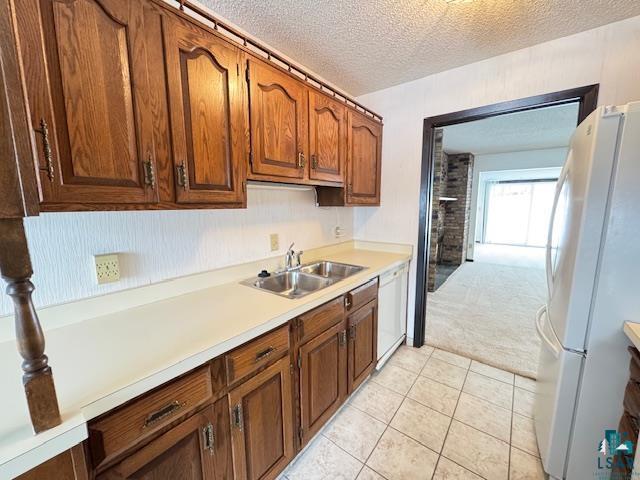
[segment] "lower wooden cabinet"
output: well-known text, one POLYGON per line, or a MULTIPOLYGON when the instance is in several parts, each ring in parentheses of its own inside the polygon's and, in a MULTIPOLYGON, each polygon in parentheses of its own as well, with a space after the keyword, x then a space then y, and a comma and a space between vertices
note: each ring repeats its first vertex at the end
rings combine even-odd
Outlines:
POLYGON ((122 480, 126 479, 147 480, 182 479, 222 480, 231 478, 230 472, 228 431, 227 399, 223 398, 214 405, 210 405, 177 425, 117 464, 96 477, 96 480, 122 480))
POLYGON ((231 431, 235 480, 274 479, 294 457, 294 439, 290 361, 288 355, 229 392, 230 413, 232 422, 231 431))
POLYGON ((319 431, 326 422, 339 408, 347 397, 347 340, 344 322, 341 322, 300 346, 299 351, 300 382, 299 387, 300 394, 301 442, 304 445, 319 431))
POLYGON ((22 478, 85 480, 166 480, 271 480, 276 478, 294 458, 297 452, 309 442, 375 368, 377 356, 377 304, 378 282, 375 278, 271 331, 91 421, 88 441, 27 473, 22 478))
POLYGON ((374 299, 354 312, 350 314, 347 320, 349 341, 348 356, 348 391, 350 395, 369 375, 375 367, 377 358, 377 299, 374 299))

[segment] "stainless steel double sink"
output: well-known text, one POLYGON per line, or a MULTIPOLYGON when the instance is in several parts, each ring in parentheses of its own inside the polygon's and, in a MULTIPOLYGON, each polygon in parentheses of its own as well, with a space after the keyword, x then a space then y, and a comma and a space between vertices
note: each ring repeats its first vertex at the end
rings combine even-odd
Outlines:
POLYGON ((286 271, 272 273, 269 277, 258 278, 254 277, 240 282, 241 284, 282 296, 287 298, 296 299, 315 292, 351 276, 365 269, 365 267, 328 261, 320 261, 299 266, 286 271))

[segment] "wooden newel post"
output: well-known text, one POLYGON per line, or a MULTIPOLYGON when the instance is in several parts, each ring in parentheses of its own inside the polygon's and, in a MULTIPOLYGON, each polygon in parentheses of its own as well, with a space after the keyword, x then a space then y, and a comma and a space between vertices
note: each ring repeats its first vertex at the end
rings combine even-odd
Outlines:
POLYGON ((22 219, 0 219, 0 274, 7 283, 7 293, 14 301, 16 338, 19 352, 24 360, 22 364, 23 373, 23 383, 33 428, 36 433, 46 430, 60 424, 61 420, 51 368, 48 364, 48 359, 45 353, 45 342, 42 330, 31 296, 35 287, 30 279, 33 272, 22 219))

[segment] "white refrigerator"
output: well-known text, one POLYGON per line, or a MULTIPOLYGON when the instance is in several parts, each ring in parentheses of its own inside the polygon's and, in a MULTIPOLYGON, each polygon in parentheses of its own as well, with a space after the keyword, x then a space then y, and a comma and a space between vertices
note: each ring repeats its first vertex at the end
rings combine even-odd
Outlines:
POLYGON ((582 122, 573 135, 566 163, 559 178, 550 226, 546 260, 548 291, 548 303, 536 315, 536 325, 542 344, 539 360, 537 389, 534 412, 536 435, 544 469, 551 478, 573 480, 607 479, 609 471, 598 466, 598 448, 606 430, 616 430, 623 410, 622 404, 630 359, 627 349, 629 343, 623 332, 624 321, 640 321, 640 101, 619 107, 600 107, 582 122))

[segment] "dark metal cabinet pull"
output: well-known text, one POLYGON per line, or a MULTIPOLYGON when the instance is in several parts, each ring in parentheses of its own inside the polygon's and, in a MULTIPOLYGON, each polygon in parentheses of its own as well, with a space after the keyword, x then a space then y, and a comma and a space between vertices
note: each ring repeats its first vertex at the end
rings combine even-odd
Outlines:
POLYGON ((215 439, 215 435, 213 426, 210 422, 202 429, 204 441, 205 450, 206 449, 209 451, 210 455, 214 455, 215 439))
POLYGON ((318 162, 317 155, 313 154, 311 157, 311 165, 313 169, 317 169, 318 165, 318 162))
POLYGON ((151 159, 151 155, 149 155, 148 160, 144 162, 145 174, 145 184, 155 189, 155 174, 154 167, 153 163, 151 159))
POLYGON ((349 295, 349 293, 344 299, 344 304, 347 309, 350 309, 352 305, 351 299, 349 295))
POLYGON ((143 428, 147 428, 155 424, 165 418, 172 415, 181 409, 186 405, 186 401, 181 403, 176 400, 162 407, 154 412, 150 413, 146 418, 144 423, 143 428))
POLYGON ((46 170, 48 179, 52 182, 54 181, 54 171, 52 150, 50 145, 49 132, 47 123, 43 117, 40 121, 40 129, 35 129, 36 132, 42 135, 43 148, 43 152, 44 158, 46 164, 46 168, 41 170, 46 170))
POLYGON ((176 167, 177 169, 177 182, 179 186, 183 187, 184 190, 186 190, 187 184, 187 178, 186 167, 184 161, 181 164, 176 167))
POLYGON ((305 156, 303 152, 299 152, 298 155, 298 167, 300 168, 304 168, 306 164, 305 156))
POLYGON ((239 403, 233 409, 233 419, 234 427, 238 428, 241 432, 243 429, 242 406, 239 403))
POLYGON ((256 354, 256 361, 260 361, 268 357, 276 350, 273 346, 269 346, 268 348, 256 354))
POLYGON ((346 330, 344 330, 340 332, 339 337, 339 345, 341 346, 345 346, 347 342, 347 334, 346 330))
POLYGON ((350 339, 354 340, 356 337, 356 325, 352 325, 349 329, 349 333, 350 339))

